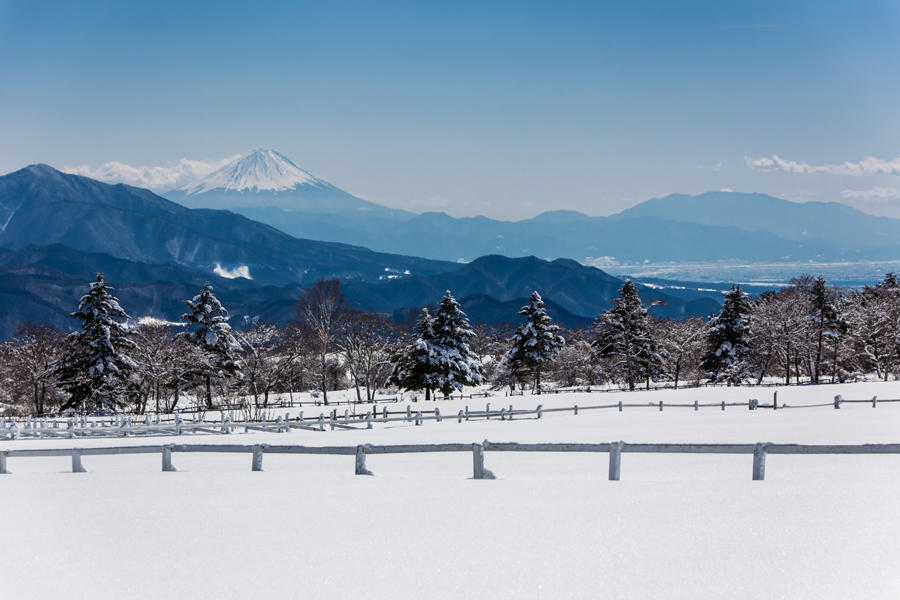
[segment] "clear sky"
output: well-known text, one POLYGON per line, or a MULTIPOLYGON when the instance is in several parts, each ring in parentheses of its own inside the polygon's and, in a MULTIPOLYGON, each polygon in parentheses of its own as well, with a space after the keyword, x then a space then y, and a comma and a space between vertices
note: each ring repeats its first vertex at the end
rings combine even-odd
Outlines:
POLYGON ((873 212, 900 215, 900 2, 547 2, 315 2, 53 2, 0 0, 0 173, 35 162, 94 169, 111 162, 134 166, 176 167, 183 158, 211 163, 261 147, 276 148, 307 170, 351 192, 388 206, 505 218, 528 217, 547 209, 570 208, 596 215, 610 214, 650 197, 722 189, 765 192, 793 199, 846 201, 873 212))

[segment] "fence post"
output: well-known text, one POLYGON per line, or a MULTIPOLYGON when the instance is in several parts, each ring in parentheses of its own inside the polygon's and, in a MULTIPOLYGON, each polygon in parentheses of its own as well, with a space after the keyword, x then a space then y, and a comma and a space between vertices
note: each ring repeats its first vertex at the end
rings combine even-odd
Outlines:
POLYGON ((463 410, 460 409, 457 416, 458 422, 459 423, 461 423, 463 419, 464 415, 463 410))
POLYGON ((365 445, 357 445, 355 457, 355 475, 374 475, 371 471, 367 469, 366 464, 365 445))
POLYGON ((506 410, 505 408, 501 408, 500 412, 500 416, 501 420, 502 421, 506 420, 506 410))
POLYGON ((777 410, 777 389, 773 394, 773 410, 777 410))
POLYGON ((724 411, 725 411, 725 403, 724 399, 721 403, 721 410, 724 411))
POLYGON ((513 420, 513 407, 514 406, 510 405, 507 411, 508 416, 509 420, 513 420))
POLYGON ((490 417, 490 403, 486 403, 485 415, 486 419, 489 419, 490 417))
POLYGON ((609 481, 616 481, 620 480, 621 464, 621 454, 624 442, 622 441, 619 441, 610 443, 609 454, 609 481))
POLYGON ((663 410, 663 402, 661 399, 659 402, 659 411, 662 412, 663 410))
POLYGON ((574 406, 574 415, 577 415, 578 413, 578 408, 577 404, 575 405, 574 406))
POLYGON ((422 425, 423 421, 421 412, 417 412, 415 415, 415 425, 418 426, 422 425))
POLYGON ((81 454, 79 449, 72 449, 72 473, 81 473, 86 472, 82 464, 81 459, 81 454))
POLYGON ((367 425, 367 429, 373 429, 373 416, 371 411, 367 411, 365 419, 367 425))
POLYGON ((484 449, 482 444, 473 443, 473 464, 474 470, 473 479, 493 479, 495 478, 492 472, 484 468, 484 449))
POLYGON ((536 416, 537 420, 542 418, 543 408, 542 404, 539 404, 536 409, 536 416))
POLYGON ((252 471, 262 471, 263 453, 263 446, 258 444, 253 446, 252 463, 252 471))
POLYGON ((172 445, 164 445, 162 449, 162 472, 175 472, 176 469, 172 463, 172 445))
POLYGON ((694 405, 694 410, 697 411, 699 410, 699 407, 698 400, 695 400, 694 405))
POLYGON ((0 451, 0 474, 9 474, 9 471, 7 469, 7 451, 0 451))
POLYGON ((837 394, 834 398, 834 409, 840 409, 840 405, 842 401, 842 396, 837 394))
POLYGON ((465 420, 468 421, 469 421, 469 410, 467 404, 465 407, 465 420))
POLYGON ((435 406, 434 412, 435 418, 437 422, 441 422, 443 420, 442 419, 439 408, 435 406))
POLYGON ((876 408, 877 400, 877 396, 873 396, 872 403, 872 408, 876 408))
POLYGON ((622 400, 618 401, 618 411, 621 412, 622 412, 623 405, 622 407, 622 400))
POLYGON ((755 481, 760 481, 765 479, 765 468, 768 443, 757 443, 754 450, 753 457, 753 470, 752 479, 755 481))

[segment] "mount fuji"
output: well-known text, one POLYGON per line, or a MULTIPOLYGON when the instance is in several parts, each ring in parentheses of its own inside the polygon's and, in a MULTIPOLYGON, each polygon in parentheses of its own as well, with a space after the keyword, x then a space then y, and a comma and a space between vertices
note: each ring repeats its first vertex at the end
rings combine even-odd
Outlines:
POLYGON ((192 182, 163 194, 166 198, 188 207, 199 208, 227 209, 240 212, 244 209, 278 209, 289 212, 327 214, 339 216, 375 216, 382 218, 403 220, 413 217, 412 213, 382 206, 355 196, 308 172, 274 149, 259 149, 237 159, 197 181, 192 182))

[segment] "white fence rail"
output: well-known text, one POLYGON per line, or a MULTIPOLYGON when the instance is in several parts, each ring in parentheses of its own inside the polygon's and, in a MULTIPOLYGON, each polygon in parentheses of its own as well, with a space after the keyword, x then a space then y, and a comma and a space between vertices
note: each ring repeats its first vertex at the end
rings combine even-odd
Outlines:
POLYGON ((900 443, 882 444, 816 445, 763 443, 747 444, 636 443, 616 442, 604 443, 495 443, 486 440, 482 443, 459 443, 335 446, 204 444, 177 444, 57 449, 24 449, 0 450, 0 474, 8 474, 8 458, 71 456, 72 472, 85 472, 81 457, 91 456, 160 453, 163 471, 175 471, 173 453, 248 453, 252 455, 251 467, 252 471, 262 471, 264 454, 354 455, 355 459, 355 474, 360 475, 372 475, 366 464, 366 455, 447 452, 473 452, 473 479, 495 479, 494 473, 485 468, 485 451, 500 452, 609 453, 609 480, 619 480, 621 476, 621 455, 625 453, 704 454, 753 454, 752 480, 764 480, 767 454, 790 455, 813 454, 819 455, 900 454, 900 443))

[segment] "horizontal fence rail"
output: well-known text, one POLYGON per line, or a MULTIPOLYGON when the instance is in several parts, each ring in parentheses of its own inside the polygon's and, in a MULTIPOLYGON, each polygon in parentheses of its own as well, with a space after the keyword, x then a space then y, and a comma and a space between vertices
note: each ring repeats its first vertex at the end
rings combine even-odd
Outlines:
POLYGON ((900 454, 900 443, 821 445, 763 443, 747 444, 687 443, 628 443, 621 441, 606 443, 497 443, 486 440, 482 443, 456 443, 334 446, 210 444, 176 444, 102 447, 0 450, 0 474, 8 474, 8 459, 34 457, 71 457, 73 472, 86 472, 81 457, 92 456, 145 454, 161 454, 163 472, 176 471, 173 461, 173 453, 248 453, 252 455, 251 467, 252 471, 261 471, 265 454, 351 455, 355 457, 355 474, 360 475, 372 475, 366 464, 366 455, 373 455, 449 452, 473 452, 473 479, 495 479, 494 473, 485 468, 485 452, 550 452, 557 453, 584 452, 609 454, 609 480, 619 480, 621 476, 621 454, 626 453, 702 454, 753 454, 752 480, 765 480, 766 455, 829 455, 900 454))
POLYGON ((256 421, 236 421, 233 414, 223 413, 218 421, 205 420, 200 416, 189 422, 176 413, 172 422, 162 422, 158 414, 154 420, 147 414, 143 420, 134 421, 130 415, 116 415, 110 422, 84 417, 70 417, 64 420, 42 418, 28 419, 20 426, 18 421, 8 419, 0 420, 0 439, 116 437, 147 437, 205 433, 210 434, 228 434, 238 430, 277 433, 289 432, 293 430, 325 431, 326 427, 332 430, 372 429, 375 423, 407 422, 418 426, 429 420, 438 422, 455 418, 457 422, 484 419, 512 420, 526 418, 540 419, 546 413, 563 413, 577 415, 582 411, 616 409, 620 412, 627 408, 676 409, 687 408, 698 412, 702 407, 725 411, 727 407, 739 407, 754 410, 766 409, 779 410, 799 408, 828 407, 840 409, 843 404, 864 403, 876 408, 879 403, 900 402, 900 399, 844 399, 840 394, 827 403, 797 405, 779 404, 776 392, 771 404, 762 404, 759 400, 706 402, 619 402, 604 404, 545 408, 539 403, 535 409, 519 409, 511 405, 497 409, 486 403, 484 410, 470 410, 468 406, 455 413, 442 414, 439 406, 431 410, 413 410, 412 405, 407 405, 405 411, 389 411, 385 405, 380 412, 374 408, 364 413, 351 415, 348 408, 340 416, 335 408, 329 415, 320 412, 318 416, 306 417, 302 411, 293 419, 289 412, 272 420, 256 421))

